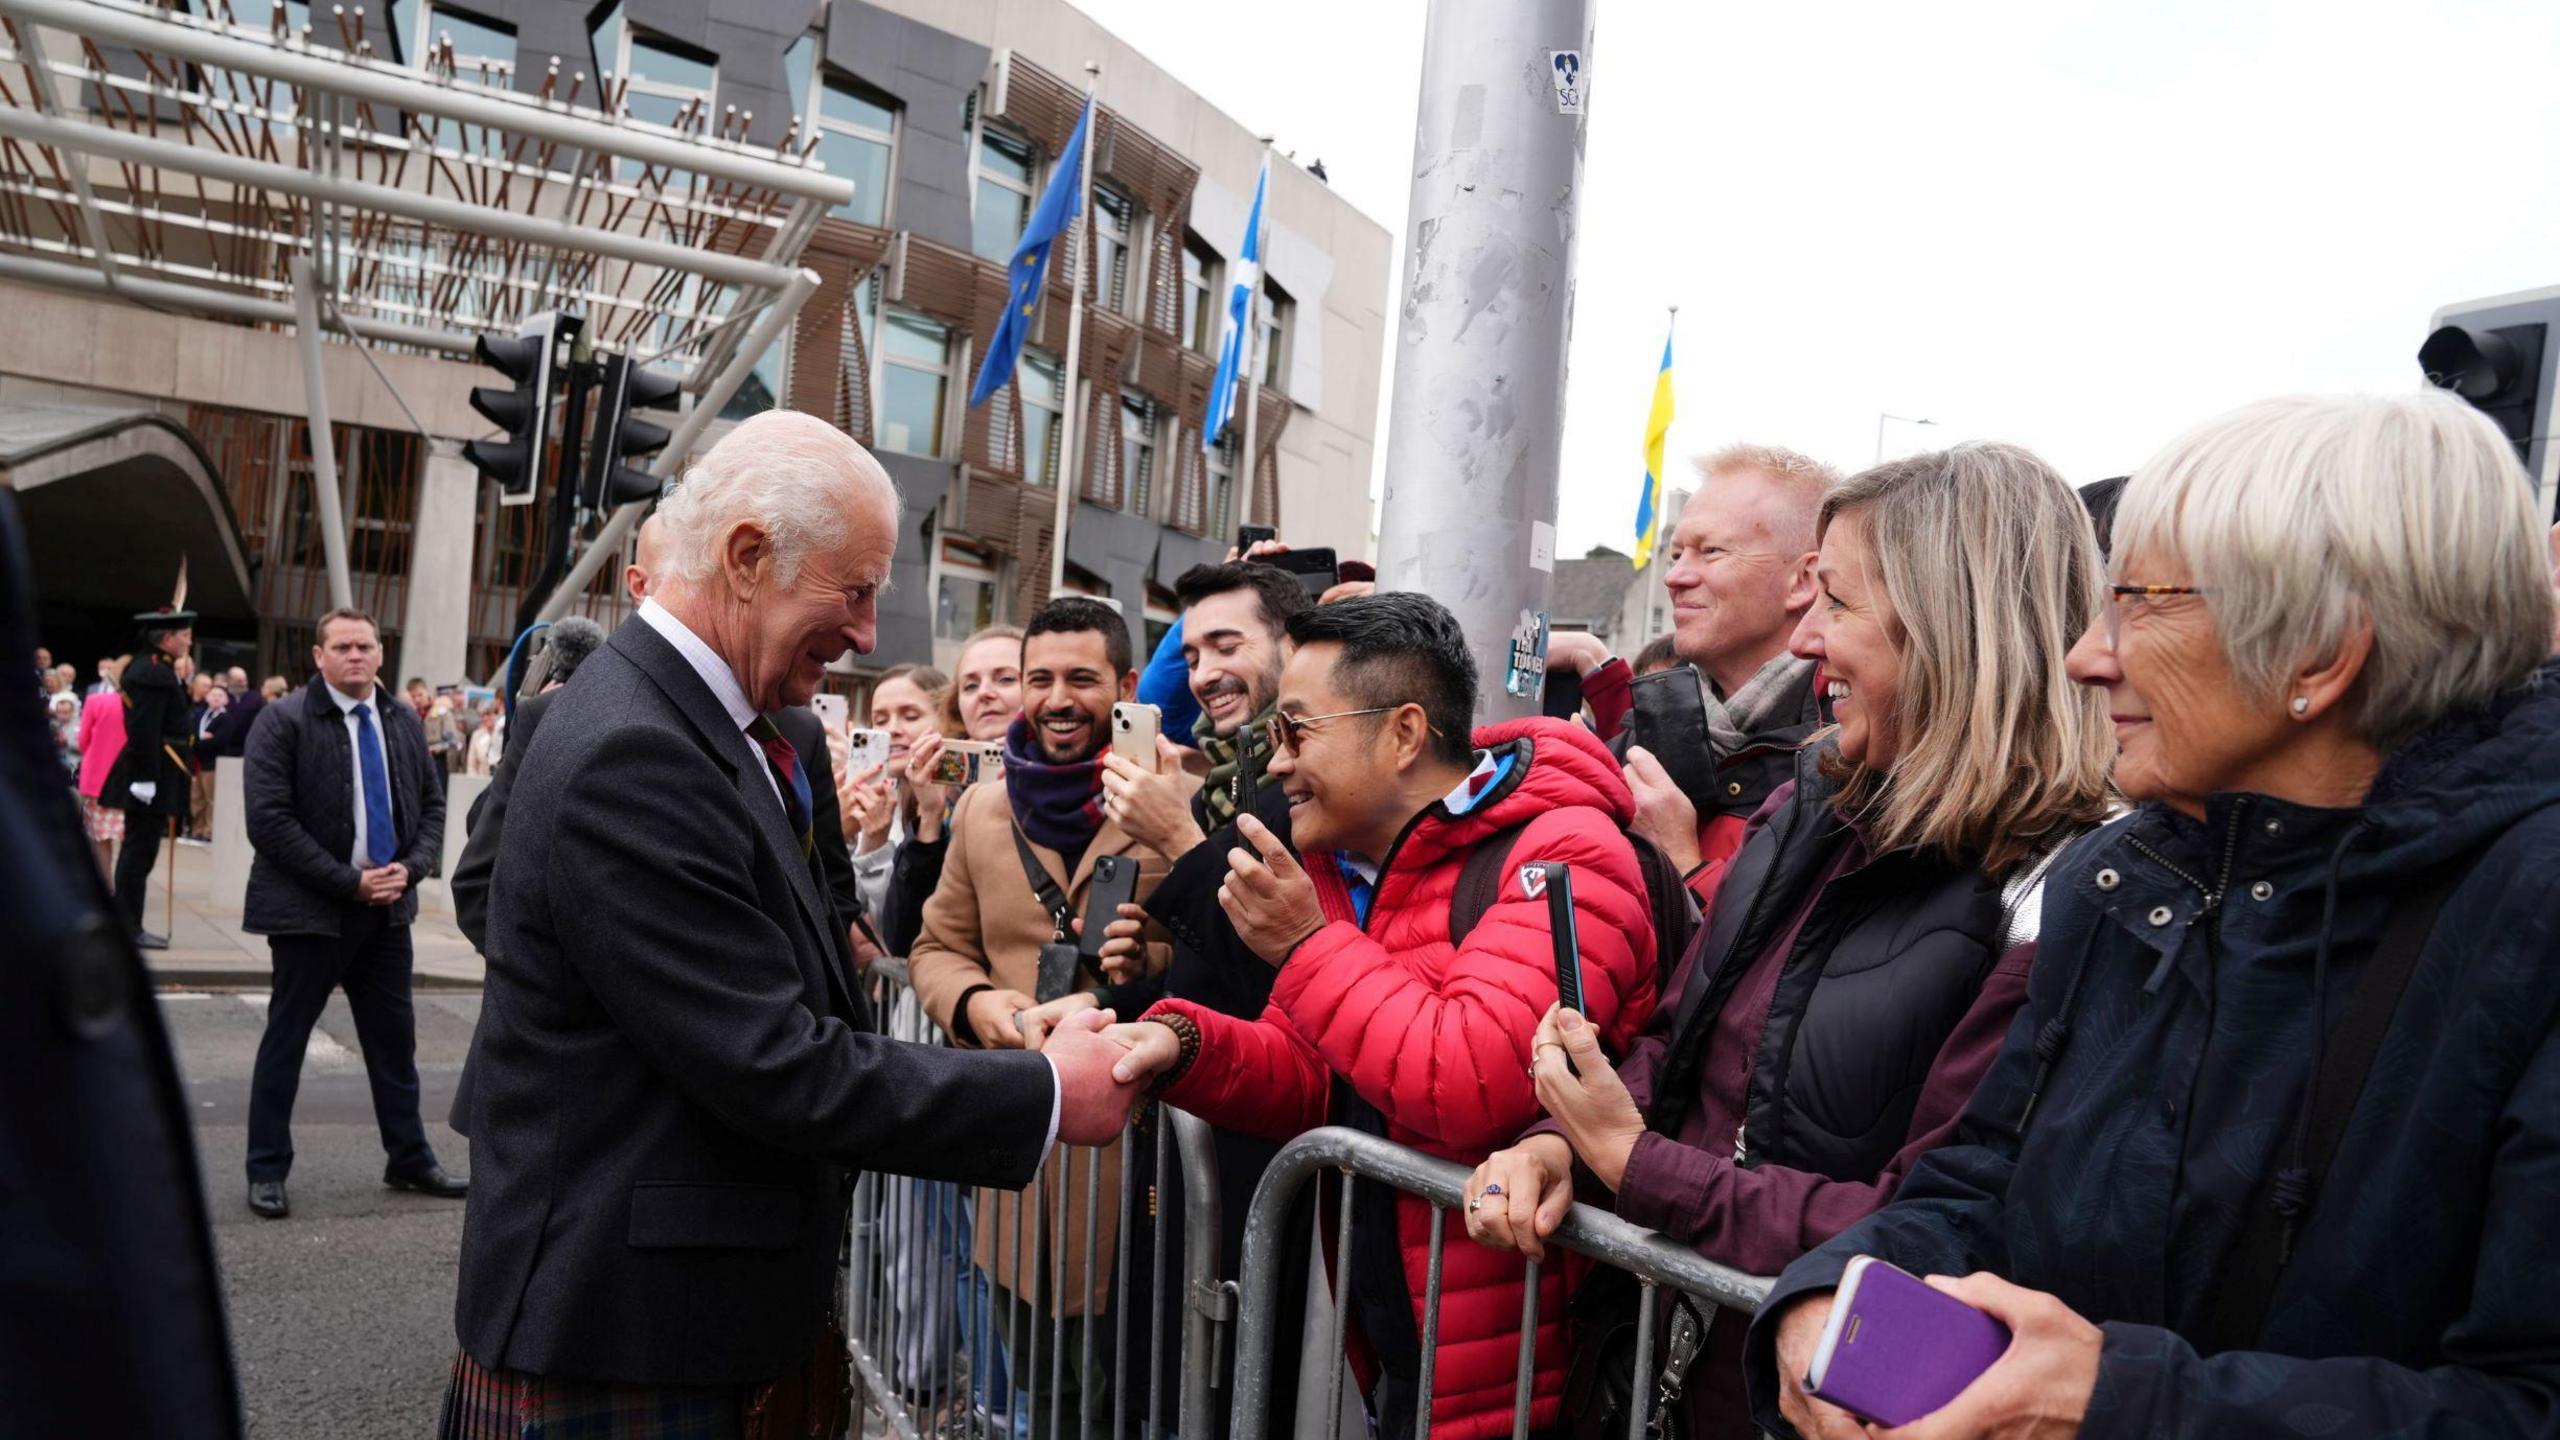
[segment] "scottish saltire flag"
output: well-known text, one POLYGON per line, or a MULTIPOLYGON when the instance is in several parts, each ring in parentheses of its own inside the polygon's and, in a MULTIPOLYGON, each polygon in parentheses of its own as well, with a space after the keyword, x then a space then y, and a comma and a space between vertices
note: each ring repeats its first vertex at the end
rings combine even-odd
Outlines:
POLYGON ((1248 330, 1254 319, 1254 295, 1259 286, 1259 249, 1270 162, 1265 154, 1239 255, 1231 270, 1226 322, 1201 437, 1204 449, 1213 449, 1232 415, 1248 330))
POLYGON ((1008 266, 1009 301, 988 346, 969 399, 970 406, 977 407, 1013 376, 1022 348, 1029 337, 1054 243, 1084 207, 1082 158, 1093 116, 1093 101, 1090 97, 1065 148, 1053 162, 1050 180, 1030 218, 1008 266))
POLYGON ((1636 517, 1633 563, 1639 570, 1649 563, 1661 528, 1664 482, 1664 456, 1667 434, 1674 416, 1672 339, 1668 334, 1657 376, 1644 439, 1645 477, 1636 517))

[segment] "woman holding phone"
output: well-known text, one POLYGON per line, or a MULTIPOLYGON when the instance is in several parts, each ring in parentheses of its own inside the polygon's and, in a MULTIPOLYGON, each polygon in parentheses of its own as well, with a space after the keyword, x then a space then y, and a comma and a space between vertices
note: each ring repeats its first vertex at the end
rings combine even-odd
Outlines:
POLYGON ((2443 390, 2399 396, 2270 400, 2212 420, 2173 442, 2128 481, 2114 521, 2113 601, 2071 652, 2071 675, 2106 707, 2123 742, 2116 778, 2136 811, 2067 855, 2047 881, 2046 940, 2019 1019, 1951 1143, 1926 1157, 1887 1207, 1790 1266, 1751 1328, 1747 1371, 1760 1425, 1835 1440, 1867 1433, 1847 1412, 1803 1394, 1802 1380, 1849 1260, 1865 1253, 1917 1275, 2004 1324, 2014 1337, 1985 1372, 1896 1437, 2551 1436, 2560 1421, 2560 975, 2551 944, 2560 927, 2560 671, 2550 663, 2553 603, 2534 488, 2496 424, 2443 390))
POLYGON ((1021 628, 1005 624, 978 630, 964 641, 952 677, 933 698, 940 723, 917 732, 899 761, 910 813, 904 844, 897 846, 886 889, 878 909, 882 943, 891 954, 904 955, 921 929, 923 906, 939 883, 947 846, 947 820, 959 791, 933 778, 945 738, 999 744, 1021 705, 1021 628))
MULTIPOLYGON (((1745 1272, 1767 1275, 1881 1206, 1922 1152, 1946 1139, 2020 1006, 2035 942, 2040 884, 2056 853, 2107 813, 2113 745, 2102 700, 2069 680, 2064 657, 2100 608, 2100 559, 2075 492, 2035 455, 2011 445, 1973 444, 1880 465, 1834 487, 1820 510, 1819 596, 1792 638, 1794 653, 1819 662, 1837 724, 1803 749, 1795 776, 1763 805, 1649 1028, 1614 1067, 1583 1016, 1551 1010, 1539 1029, 1534 1070, 1547 1121, 1479 1166, 1466 1184, 1468 1232, 1481 1243, 1540 1257, 1582 1179, 1621 1214, 1745 1272)), ((1682 1392, 1689 1435, 1744 1433, 1740 1325, 1714 1325, 1682 1392)))

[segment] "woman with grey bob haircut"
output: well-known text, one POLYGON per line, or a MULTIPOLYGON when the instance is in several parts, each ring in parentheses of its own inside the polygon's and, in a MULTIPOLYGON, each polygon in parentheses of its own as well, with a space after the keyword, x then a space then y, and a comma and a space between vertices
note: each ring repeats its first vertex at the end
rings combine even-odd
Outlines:
POLYGON ((1760 1422, 1824 1438, 1864 1434, 1848 1413, 1807 1395, 1805 1381, 1850 1258, 1864 1254, 1914 1272, 2006 1325, 2013 1338, 1996 1363, 1901 1437, 2550 1435, 2560 1428, 2560 1104, 2560 717, 2550 658, 2553 603, 2532 487, 2499 429, 2456 398, 2434 390, 2388 398, 2268 400, 2182 435, 2130 479, 2117 514, 2109 605, 2070 654, 2072 677, 2104 697, 2121 744, 2116 780, 2135 812, 2068 851, 2048 878, 2040 962, 2017 1022, 1952 1141, 1923 1160, 1888 1206, 1787 1268, 1753 1326, 1745 1364, 1760 1422))

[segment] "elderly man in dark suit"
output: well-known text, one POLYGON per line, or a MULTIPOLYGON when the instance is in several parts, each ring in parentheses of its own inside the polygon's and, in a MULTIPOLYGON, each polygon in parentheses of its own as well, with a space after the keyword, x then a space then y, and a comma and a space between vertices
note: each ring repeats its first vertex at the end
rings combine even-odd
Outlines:
POLYGON ((293 1161, 290 1122, 309 1036, 332 991, 343 988, 355 1023, 386 1155, 385 1184, 450 1199, 463 1196, 467 1182, 443 1170, 424 1132, 415 1060, 411 927, 417 912, 416 884, 441 852, 445 805, 444 774, 430 760, 420 720, 377 679, 383 653, 375 621, 361 611, 340 608, 320 617, 310 683, 265 709, 252 726, 243 761, 244 820, 254 856, 244 902, 243 929, 268 937, 275 974, 267 1021, 255 1063, 246 1151, 250 1208, 263 1218, 283 1218, 289 1211, 285 1182, 293 1161))
POLYGON ((807 703, 829 662, 869 648, 899 526, 897 492, 876 460, 822 420, 772 411, 742 422, 661 505, 669 556, 647 602, 554 698, 538 741, 521 755, 490 903, 488 972, 470 1118, 477 1176, 466 1216, 456 1311, 461 1348, 441 1427, 447 1437, 522 1436, 527 1414, 583 1436, 762 1433, 836 1434, 845 1423, 845 1342, 830 1323, 835 1262, 855 1167, 979 1185, 1022 1186, 1056 1142, 1095 1144, 1117 1135, 1136 1093, 1109 1076, 1116 1048, 1085 1024, 1064 1031, 1042 1052, 967 1054, 878 1038, 851 978, 846 935, 812 865, 814 804, 805 767, 767 715, 807 703))

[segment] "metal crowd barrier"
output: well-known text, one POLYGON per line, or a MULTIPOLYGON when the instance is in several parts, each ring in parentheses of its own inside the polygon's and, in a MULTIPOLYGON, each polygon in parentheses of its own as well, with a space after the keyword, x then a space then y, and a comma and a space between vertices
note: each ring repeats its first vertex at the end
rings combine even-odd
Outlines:
MULTIPOLYGON (((1462 1203, 1467 1168, 1349 1128, 1327 1127, 1299 1136, 1281 1150, 1256 1189, 1247 1221, 1240 1283, 1241 1317, 1237 1333, 1231 1440, 1263 1440, 1271 1404, 1271 1367, 1279 1287, 1295 1278, 1279 1273, 1284 1230, 1298 1189, 1328 1169, 1339 1172, 1332 1292, 1328 1427, 1338 1426, 1346 1358, 1344 1346, 1354 1185, 1363 1179, 1422 1197, 1433 1206, 1419 1354, 1417 1436, 1429 1436, 1445 1235, 1451 1209, 1462 1203)), ((1643 1440, 1650 1423, 1656 1300, 1666 1285, 1713 1306, 1753 1314, 1773 1283, 1706 1260, 1694 1251, 1607 1212, 1575 1204, 1551 1242, 1628 1273, 1640 1283, 1630 1440, 1643 1440)), ((1515 1440, 1528 1436, 1538 1318, 1540 1265, 1528 1261, 1512 1425, 1515 1440)))
MULTIPOLYGON (((1197 1117, 1159 1105, 1152 1124, 1135 1119, 1115 1147, 1062 1147, 1021 1194, 867 1173, 855 1185, 843 1305, 858 1404, 900 1440, 1093 1440, 1099 1427, 1110 1440, 1218 1440, 1225 1332, 1235 1325, 1230 1440, 1264 1440, 1274 1398, 1273 1353, 1280 1296, 1302 1277, 1284 1272, 1284 1234, 1300 1189, 1329 1170, 1339 1172, 1325 1408, 1316 1412, 1327 1434, 1340 1433, 1354 1184, 1364 1180, 1424 1198, 1434 1209, 1421 1337, 1417 1436, 1428 1436, 1446 1228, 1469 1169, 1358 1131, 1330 1126, 1299 1137, 1281 1150, 1253 1194, 1238 1283, 1219 1280, 1222 1217, 1211 1128, 1197 1117), (1058 1299, 1081 1288, 1080 1314, 1091 1318, 1103 1269, 1111 1271, 1109 1414, 1089 1402, 1083 1377, 1097 1376, 1098 1327, 1089 1321, 1072 1340, 1058 1299), (1113 1263, 1099 1263, 1104 1168, 1112 1150, 1121 1158, 1113 1263), (978 1230, 1010 1231, 1009 1261, 992 1274, 978 1264, 978 1230), (1133 1256, 1149 1253, 1146 1316, 1132 1317, 1133 1256), (1082 1184, 1081 1236, 1053 1222, 1082 1184), (1152 1147, 1154 1183, 1141 1189, 1132 1160, 1143 1143, 1152 1147), (1167 1274, 1168 1243, 1177 1222, 1182 1236, 1181 1274, 1167 1274), (1077 1366, 1078 1414, 1064 1413, 1066 1367, 1077 1366), (1145 1339, 1143 1375, 1131 1376, 1133 1322, 1145 1339), (1168 1316, 1179 1307, 1178 1357, 1167 1355, 1168 1316), (1180 1216, 1165 1214, 1169 1176, 1181 1185, 1180 1216), (1067 1284, 1069 1249, 1081 1256, 1081 1287, 1067 1284)), ((1639 1281, 1636 1375, 1651 1377, 1658 1292, 1668 1286, 1711 1306, 1752 1313, 1772 1283, 1725 1267, 1609 1213, 1575 1204, 1552 1240, 1639 1281)), ((901 1041, 947 1043, 909 991, 902 961, 876 960, 869 977, 886 1033, 901 1041)), ((1539 1309, 1538 1264, 1528 1264, 1514 1407, 1514 1437, 1527 1436, 1539 1309)), ((1629 1440, 1646 1436, 1653 1388, 1641 1378, 1635 1388, 1629 1440)))
MULTIPOLYGON (((1061 1147, 1021 1193, 865 1173, 855 1187, 843 1304, 859 1414, 868 1409, 898 1440, 1092 1440, 1099 1428, 1113 1440, 1149 1440, 1178 1433, 1214 1437, 1217 1348, 1234 1306, 1234 1286, 1219 1283, 1220 1214, 1210 1130, 1198 1118, 1160 1106, 1152 1119, 1135 1116, 1115 1147, 1061 1147), (1106 1267, 1100 1253, 1106 1156, 1118 1158, 1114 1256, 1106 1267), (1110 1364, 1098 1364, 1097 1291, 1107 1269, 1110 1364), (1150 1260, 1144 1316, 1132 1316, 1133 1259, 1143 1250, 1150 1260), (1109 1414, 1099 1415, 1084 1381, 1108 1370, 1109 1414), (1081 1334, 1071 1339, 1059 1300, 1080 1291, 1081 1334), (1182 1225, 1182 1274, 1167 1274, 1171 1224, 1182 1225), (1154 1184, 1141 1188, 1134 1163, 1142 1145, 1152 1148, 1154 1184), (1184 1200, 1178 1220, 1158 1200, 1178 1173, 1184 1200), (1078 1414, 1064 1411, 1068 1366, 1077 1367, 1078 1414), (980 1231, 997 1243, 993 1271, 979 1265, 980 1231), (1169 1315, 1180 1307, 1179 1358, 1168 1354, 1169 1315), (1144 1340, 1143 1371, 1131 1376, 1132 1339, 1144 1340), (1058 1224, 1079 1192, 1081 1227, 1058 1224), (1080 1285, 1069 1283, 1069 1252, 1079 1256, 1080 1285)), ((868 977, 885 1034, 914 1043, 949 1043, 914 999, 902 960, 875 960, 868 977)))

